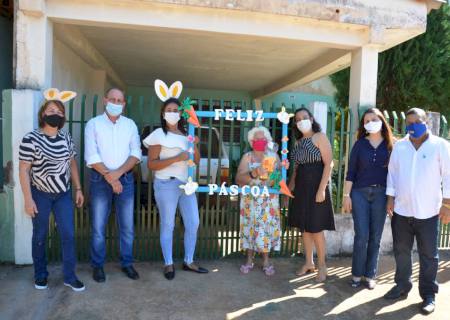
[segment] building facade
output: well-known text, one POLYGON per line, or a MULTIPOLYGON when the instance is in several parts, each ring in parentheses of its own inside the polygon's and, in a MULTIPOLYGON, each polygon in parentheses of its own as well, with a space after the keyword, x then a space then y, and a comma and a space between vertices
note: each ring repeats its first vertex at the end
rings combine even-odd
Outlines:
MULTIPOLYGON (((85 114, 92 114, 93 96, 102 95, 106 88, 118 86, 149 101, 153 99, 153 81, 157 78, 170 82, 181 79, 187 89, 185 94, 206 96, 210 99, 240 100, 259 107, 264 103, 277 103, 291 96, 288 92, 300 87, 308 86, 314 95, 311 83, 349 66, 351 70, 349 105, 356 121, 359 106, 376 104, 378 53, 426 32, 427 12, 442 5, 443 1, 433 0, 357 0, 349 1, 301 0, 296 1, 280 0, 256 1, 216 0, 16 0, 14 9, 13 66, 12 88, 3 92, 4 135, 3 140, 3 165, 11 161, 10 180, 0 195, 0 206, 4 208, 2 221, 9 221, 0 230, 7 230, 7 245, 1 246, 0 260, 9 260, 19 264, 31 262, 31 223, 23 212, 23 200, 18 180, 18 146, 22 136, 37 126, 36 113, 42 99, 40 91, 49 87, 72 90, 87 95, 85 114)), ((328 98, 311 95, 311 101, 328 98)), ((150 109, 148 113, 150 122, 154 116, 150 109)), ((79 116, 80 110, 75 108, 74 117, 79 116)))

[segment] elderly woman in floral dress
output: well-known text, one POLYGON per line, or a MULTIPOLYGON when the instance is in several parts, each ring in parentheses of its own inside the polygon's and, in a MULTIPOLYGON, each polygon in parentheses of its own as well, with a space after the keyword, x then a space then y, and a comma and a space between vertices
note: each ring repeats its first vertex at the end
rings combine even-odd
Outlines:
MULTIPOLYGON (((241 196, 240 205, 240 245, 242 250, 246 250, 247 258, 246 263, 241 266, 240 270, 243 274, 247 274, 253 269, 254 265, 253 261, 255 253, 260 253, 263 258, 263 272, 268 276, 274 275, 275 271, 273 265, 269 263, 269 253, 272 251, 280 251, 280 237, 281 233, 280 222, 280 213, 279 194, 273 194, 267 195, 261 194, 256 197, 250 193, 241 196)), ((251 186, 272 187, 273 181, 269 178, 270 172, 280 168, 280 160, 276 153, 267 148, 272 142, 272 138, 269 131, 264 127, 255 127, 248 132, 248 141, 253 150, 243 155, 238 170, 236 181, 240 186, 247 185, 251 186), (266 167, 267 162, 271 163, 272 170, 266 167)))

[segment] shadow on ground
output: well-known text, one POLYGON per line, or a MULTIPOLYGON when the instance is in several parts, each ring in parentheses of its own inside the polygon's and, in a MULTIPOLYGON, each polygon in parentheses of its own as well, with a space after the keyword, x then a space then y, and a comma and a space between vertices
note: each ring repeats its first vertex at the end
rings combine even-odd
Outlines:
POLYGON ((49 290, 38 291, 33 288, 32 267, 0 266, 0 319, 80 319, 84 320, 95 319, 246 319, 419 319, 447 319, 450 312, 450 251, 442 251, 438 277, 440 292, 437 297, 437 310, 432 316, 426 317, 419 314, 420 299, 417 288, 418 262, 414 263, 414 287, 407 299, 393 302, 386 301, 381 297, 394 285, 394 261, 392 256, 381 257, 378 286, 374 290, 354 289, 349 286, 351 259, 347 258, 329 260, 329 277, 327 283, 315 283, 314 274, 299 278, 295 276, 295 271, 303 262, 301 258, 277 259, 273 261, 277 271, 275 276, 267 278, 258 267, 247 275, 241 275, 238 270, 241 260, 229 259, 202 262, 211 272, 207 275, 198 275, 177 269, 176 277, 172 282, 163 279, 160 263, 135 263, 142 278, 136 282, 128 279, 121 273, 118 264, 108 264, 105 268, 108 280, 103 284, 97 284, 92 280, 90 267, 86 264, 78 266, 78 275, 86 284, 86 292, 76 293, 62 285, 60 265, 50 266, 49 290))

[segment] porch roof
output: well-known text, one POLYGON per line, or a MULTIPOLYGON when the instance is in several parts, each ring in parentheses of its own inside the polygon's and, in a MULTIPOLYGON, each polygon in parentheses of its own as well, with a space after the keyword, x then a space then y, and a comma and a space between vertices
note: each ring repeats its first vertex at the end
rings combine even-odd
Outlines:
POLYGON ((115 83, 139 86, 150 86, 155 78, 161 78, 168 82, 180 79, 192 88, 241 90, 250 91, 253 97, 258 98, 305 84, 338 71, 350 65, 352 52, 363 47, 371 47, 380 52, 423 33, 426 27, 427 8, 436 1, 397 0, 394 5, 390 0, 371 1, 361 0, 341 3, 322 0, 221 1, 185 0, 102 0, 92 1, 46 0, 44 5, 33 10, 41 10, 53 22, 56 37, 70 47, 94 67, 106 70, 108 77, 115 83))

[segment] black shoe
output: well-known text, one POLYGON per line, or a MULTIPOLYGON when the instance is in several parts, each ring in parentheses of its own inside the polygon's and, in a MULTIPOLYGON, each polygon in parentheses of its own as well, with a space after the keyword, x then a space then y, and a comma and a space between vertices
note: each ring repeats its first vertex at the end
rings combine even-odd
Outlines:
POLYGON ((402 297, 406 299, 408 295, 411 288, 407 289, 402 288, 397 285, 396 285, 389 291, 384 295, 384 298, 390 300, 394 300, 399 298, 402 297))
POLYGON ((77 292, 84 291, 85 289, 85 287, 83 283, 77 279, 76 280, 70 283, 68 283, 64 282, 64 285, 69 287, 73 290, 77 292))
POLYGON ((198 273, 202 273, 204 274, 210 272, 207 269, 197 266, 197 268, 192 268, 187 264, 184 261, 183 266, 183 270, 186 271, 190 271, 198 273))
POLYGON ((139 279, 139 275, 135 269, 134 269, 132 265, 131 265, 127 267, 122 267, 122 271, 126 274, 128 278, 135 280, 139 279))
POLYGON ((173 265, 173 264, 171 265, 165 266, 164 271, 164 275, 167 280, 173 280, 175 276, 175 269, 173 265), (169 267, 173 267, 171 269, 171 271, 169 267))
POLYGON ((435 302, 434 298, 430 297, 424 299, 421 305, 421 310, 422 314, 427 315, 428 315, 434 312, 435 308, 435 302))
POLYGON ((104 280, 106 280, 104 271, 102 267, 98 267, 93 269, 93 278, 96 282, 101 283, 106 281, 104 280))
POLYGON ((35 288, 40 290, 47 289, 48 287, 48 285, 47 278, 42 278, 44 279, 39 279, 35 280, 35 288))

